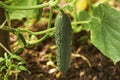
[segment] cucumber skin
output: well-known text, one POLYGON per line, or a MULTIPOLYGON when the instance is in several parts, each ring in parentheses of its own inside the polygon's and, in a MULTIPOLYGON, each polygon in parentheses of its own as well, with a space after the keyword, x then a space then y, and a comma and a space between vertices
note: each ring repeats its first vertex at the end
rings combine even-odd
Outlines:
POLYGON ((62 14, 58 14, 57 18, 56 16, 55 25, 55 35, 57 50, 56 51, 57 55, 56 59, 57 57, 57 64, 60 71, 64 73, 67 72, 70 66, 71 59, 72 47, 72 29, 71 22, 69 18, 65 13, 60 13, 62 14))

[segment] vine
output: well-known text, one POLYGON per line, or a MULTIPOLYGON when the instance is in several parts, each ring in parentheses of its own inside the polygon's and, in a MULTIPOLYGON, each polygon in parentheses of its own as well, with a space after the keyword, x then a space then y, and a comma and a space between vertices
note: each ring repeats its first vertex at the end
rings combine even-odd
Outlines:
POLYGON ((4 3, 5 2, 0 1, 0 7, 4 8, 4 9, 17 10, 24 10, 35 9, 47 7, 50 6, 48 7, 53 7, 57 5, 60 1, 61 0, 57 0, 53 1, 54 0, 50 1, 49 2, 38 5, 30 6, 9 6, 4 3))

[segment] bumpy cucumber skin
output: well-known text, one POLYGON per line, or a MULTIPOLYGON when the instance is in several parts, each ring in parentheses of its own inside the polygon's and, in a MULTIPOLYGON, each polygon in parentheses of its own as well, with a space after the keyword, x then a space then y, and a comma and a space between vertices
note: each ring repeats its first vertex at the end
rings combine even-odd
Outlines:
POLYGON ((64 73, 67 72, 70 66, 71 59, 72 47, 72 29, 71 22, 68 16, 64 13, 60 13, 56 18, 55 23, 55 35, 57 50, 56 51, 57 55, 56 60, 57 58, 57 64, 60 71, 64 73))

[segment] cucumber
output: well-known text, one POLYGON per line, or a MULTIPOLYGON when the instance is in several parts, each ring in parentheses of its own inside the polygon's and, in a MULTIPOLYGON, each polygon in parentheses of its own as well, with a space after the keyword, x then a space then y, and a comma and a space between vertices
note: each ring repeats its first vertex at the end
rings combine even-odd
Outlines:
POLYGON ((72 29, 71 22, 68 16, 63 12, 61 13, 59 13, 56 18, 55 23, 55 37, 56 43, 57 49, 56 47, 57 51, 56 49, 57 56, 56 58, 57 60, 57 64, 60 71, 64 73, 67 72, 70 66, 71 59, 72 47, 72 29))

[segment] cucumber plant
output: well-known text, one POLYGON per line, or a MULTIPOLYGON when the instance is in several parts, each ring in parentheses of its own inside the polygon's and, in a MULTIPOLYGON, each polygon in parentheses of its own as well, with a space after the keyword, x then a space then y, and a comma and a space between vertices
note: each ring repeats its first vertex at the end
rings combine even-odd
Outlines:
POLYGON ((18 73, 20 73, 22 71, 26 71, 30 72, 24 67, 24 63, 25 63, 23 59, 19 56, 15 54, 13 54, 8 50, 4 47, 5 46, 0 43, 0 46, 7 52, 3 54, 5 55, 2 57, 0 57, 0 80, 9 80, 9 78, 12 74, 13 75, 15 76, 15 80, 19 79, 18 78, 18 73), (15 61, 17 62, 14 62, 15 61))
POLYGON ((34 17, 35 18, 40 13, 38 12, 43 10, 38 10, 45 7, 50 7, 50 10, 48 22, 48 26, 47 30, 42 31, 38 32, 33 32, 27 29, 22 29, 20 28, 19 30, 14 28, 8 27, 4 27, 0 28, 1 30, 5 30, 12 33, 17 33, 21 34, 21 35, 18 35, 19 42, 21 42, 21 47, 24 48, 28 47, 32 45, 33 46, 36 44, 38 44, 44 40, 48 37, 49 37, 48 32, 53 31, 55 30, 55 34, 57 49, 57 60, 60 71, 65 72, 68 70, 70 63, 71 46, 72 42, 71 40, 72 36, 72 29, 73 27, 73 31, 75 31, 79 32, 84 27, 85 30, 90 31, 90 40, 92 44, 96 47, 106 56, 112 60, 113 60, 114 63, 118 63, 116 62, 120 61, 120 52, 119 47, 120 47, 119 43, 120 39, 120 25, 120 12, 116 10, 107 4, 106 4, 99 2, 96 5, 98 6, 93 6, 91 0, 88 0, 88 5, 89 9, 88 12, 90 13, 82 12, 78 13, 76 8, 76 4, 77 0, 65 0, 68 1, 67 5, 63 6, 59 8, 58 7, 60 0, 51 0, 49 1, 45 0, 46 2, 43 0, 38 1, 38 0, 14 0, 7 0, 4 2, 0 1, 0 7, 6 11, 9 15, 9 18, 7 19, 8 23, 11 19, 21 19, 25 17, 30 19, 34 17), (44 34, 46 35, 37 40, 31 42, 31 41, 24 39, 24 35, 23 37, 22 35, 22 32, 26 32, 27 35, 33 35, 37 36, 38 35, 44 34), (55 27, 51 28, 52 18, 53 12, 56 9, 60 10, 64 10, 56 17, 55 25, 55 27), (71 12, 71 16, 74 18, 72 24, 72 28, 71 29, 71 24, 69 19, 65 13, 64 12, 67 8, 67 11, 71 12), (37 2, 42 3, 38 5, 39 4, 37 2), (86 15, 89 17, 84 17, 86 15), (75 29, 79 29, 80 30, 75 30, 75 29), (79 27, 83 26, 82 27, 82 28, 79 27), (18 15, 20 16, 15 16, 18 15))

